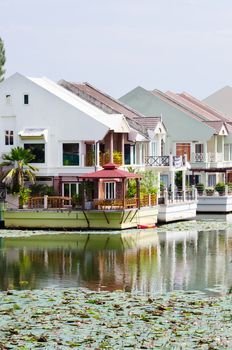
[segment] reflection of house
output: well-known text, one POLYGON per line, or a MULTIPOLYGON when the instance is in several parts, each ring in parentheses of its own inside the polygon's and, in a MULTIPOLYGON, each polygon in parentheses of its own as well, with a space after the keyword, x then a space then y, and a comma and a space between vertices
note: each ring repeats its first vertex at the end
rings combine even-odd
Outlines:
POLYGON ((191 183, 198 182, 202 182, 209 186, 215 185, 218 181, 232 181, 232 117, 227 116, 222 113, 217 111, 186 93, 177 94, 170 92, 164 93, 158 90, 148 91, 138 86, 119 100, 129 105, 149 117, 155 114, 162 114, 164 122, 168 130, 168 136, 165 145, 165 153, 172 152, 175 156, 186 154, 189 162, 191 163, 190 179, 191 183))

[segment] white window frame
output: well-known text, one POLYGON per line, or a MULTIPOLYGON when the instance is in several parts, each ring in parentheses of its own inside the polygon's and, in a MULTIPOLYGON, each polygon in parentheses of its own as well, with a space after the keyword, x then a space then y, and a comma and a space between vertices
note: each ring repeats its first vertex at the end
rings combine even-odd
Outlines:
POLYGON ((157 154, 158 146, 157 148, 158 142, 156 141, 151 141, 151 156, 157 156, 157 154))
POLYGON ((217 175, 214 173, 210 174, 208 174, 207 179, 208 188, 209 187, 214 187, 216 185, 217 181, 217 175), (214 184, 213 181, 209 181, 211 176, 213 177, 213 175, 215 179, 214 183, 215 182, 214 184))
POLYGON ((229 144, 224 144, 224 157, 225 161, 232 161, 232 143, 227 143, 229 144), (228 159, 226 159, 227 157, 225 156, 228 155, 228 159), (227 151, 227 154, 226 153, 227 151))
POLYGON ((68 197, 72 197, 71 192, 72 194, 71 190, 71 186, 73 185, 76 185, 76 192, 77 196, 79 193, 80 187, 79 189, 80 183, 78 182, 63 182, 62 185, 62 196, 65 196, 64 189, 65 185, 69 185, 69 193, 68 197))
POLYGON ((29 164, 33 164, 35 166, 42 167, 46 165, 47 163, 47 142, 46 144, 45 140, 34 140, 27 139, 23 140, 22 146, 24 149, 24 144, 44 144, 45 159, 44 163, 34 163, 33 161, 29 164))
POLYGON ((81 167, 82 165, 81 148, 82 150, 81 146, 81 142, 79 141, 70 141, 66 140, 68 141, 61 141, 61 166, 65 168, 71 167, 72 168, 77 167, 81 167), (79 144, 79 165, 64 165, 63 162, 63 145, 65 144, 79 144))
POLYGON ((111 200, 116 199, 116 182, 112 181, 106 181, 108 182, 104 182, 105 192, 104 190, 104 195, 106 200, 111 200))

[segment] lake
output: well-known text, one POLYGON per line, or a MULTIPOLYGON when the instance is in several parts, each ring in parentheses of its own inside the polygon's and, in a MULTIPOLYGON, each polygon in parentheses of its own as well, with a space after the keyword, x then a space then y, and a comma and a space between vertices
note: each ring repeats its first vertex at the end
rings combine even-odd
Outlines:
POLYGON ((227 229, 223 230, 199 231, 191 229, 187 231, 167 231, 158 233, 154 230, 135 231, 119 233, 83 234, 46 234, 20 238, 0 238, 0 290, 15 289, 38 289, 50 287, 60 288, 73 287, 81 287, 93 290, 103 290, 108 291, 121 290, 141 292, 160 293, 176 290, 200 290, 209 294, 227 291, 232 285, 232 230, 227 229))

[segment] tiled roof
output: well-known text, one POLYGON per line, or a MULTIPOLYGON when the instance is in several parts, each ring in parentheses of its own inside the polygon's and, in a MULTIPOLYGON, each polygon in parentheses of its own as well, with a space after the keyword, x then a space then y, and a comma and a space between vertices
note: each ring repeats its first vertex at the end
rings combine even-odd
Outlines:
MULTIPOLYGON (((64 80, 60 80, 59 84, 75 94, 83 98, 83 94, 87 94, 91 98, 95 99, 100 103, 105 106, 109 114, 109 109, 111 109, 111 113, 117 113, 124 114, 125 117, 133 119, 133 118, 138 117, 144 117, 143 115, 129 107, 125 105, 121 102, 113 98, 107 94, 97 89, 90 84, 86 82, 82 83, 78 83, 70 82, 64 80)), ((96 101, 92 101, 93 104, 96 105, 96 101)))
POLYGON ((139 117, 134 119, 136 120, 136 121, 140 123, 145 127, 147 128, 145 129, 153 130, 155 129, 159 122, 161 122, 161 117, 147 117, 143 118, 139 117))
POLYGON ((64 80, 60 80, 59 84, 76 95, 86 100, 91 103, 95 106, 101 109, 108 114, 117 113, 123 114, 126 117, 127 121, 131 128, 133 128, 144 135, 146 138, 148 135, 146 127, 137 120, 137 118, 146 118, 145 116, 129 107, 125 105, 121 102, 115 99, 103 92, 97 89, 88 83, 87 82, 83 83, 79 83, 69 82, 64 80))
POLYGON ((187 113, 193 118, 204 123, 213 129, 217 134, 220 130, 224 124, 227 129, 228 133, 231 133, 231 126, 228 126, 227 123, 232 122, 232 118, 231 118, 207 105, 189 94, 185 92, 178 94, 168 91, 164 93, 158 90, 154 90, 152 93, 162 99, 182 110, 187 113))
POLYGON ((185 92, 183 92, 180 94, 179 95, 186 100, 191 102, 195 105, 198 106, 203 110, 212 115, 213 115, 223 121, 227 121, 232 122, 232 116, 224 115, 226 114, 222 112, 217 110, 214 108, 199 100, 189 94, 185 92))

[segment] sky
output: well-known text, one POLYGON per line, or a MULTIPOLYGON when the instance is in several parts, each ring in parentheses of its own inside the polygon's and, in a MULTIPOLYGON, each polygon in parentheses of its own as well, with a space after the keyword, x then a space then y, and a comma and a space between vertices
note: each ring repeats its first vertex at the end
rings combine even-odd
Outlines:
POLYGON ((0 0, 0 36, 4 41, 7 59, 5 78, 16 72, 33 77, 45 76, 55 81, 62 79, 78 82, 87 81, 117 99, 139 85, 149 90, 158 89, 165 91, 170 90, 176 92, 186 91, 201 99, 226 85, 232 85, 232 0, 19 0, 0 0))

